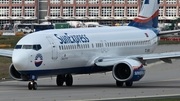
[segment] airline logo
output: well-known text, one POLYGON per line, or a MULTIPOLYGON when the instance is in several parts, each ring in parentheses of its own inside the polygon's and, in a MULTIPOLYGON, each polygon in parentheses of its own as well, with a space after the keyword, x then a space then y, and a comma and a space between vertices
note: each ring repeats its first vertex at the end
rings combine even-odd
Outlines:
POLYGON ((38 53, 35 58, 35 62, 34 62, 36 67, 42 66, 41 65, 43 61, 43 56, 39 53, 38 53))
POLYGON ((89 43, 89 38, 85 35, 68 35, 67 33, 63 33, 66 35, 62 36, 58 36, 57 34, 54 34, 55 37, 59 39, 61 45, 62 44, 75 43, 89 43))
POLYGON ((136 71, 135 70, 134 75, 139 75, 140 76, 145 75, 145 71, 136 71))

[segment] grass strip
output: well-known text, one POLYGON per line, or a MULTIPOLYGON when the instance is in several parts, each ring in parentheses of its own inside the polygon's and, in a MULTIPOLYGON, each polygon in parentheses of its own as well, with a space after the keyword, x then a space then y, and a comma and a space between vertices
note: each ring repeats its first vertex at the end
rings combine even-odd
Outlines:
POLYGON ((0 79, 3 78, 10 78, 9 73, 9 67, 12 62, 11 58, 4 57, 0 56, 0 79))
POLYGON ((0 36, 0 44, 10 44, 12 46, 10 47, 2 47, 5 48, 14 48, 17 43, 22 37, 23 36, 0 36))

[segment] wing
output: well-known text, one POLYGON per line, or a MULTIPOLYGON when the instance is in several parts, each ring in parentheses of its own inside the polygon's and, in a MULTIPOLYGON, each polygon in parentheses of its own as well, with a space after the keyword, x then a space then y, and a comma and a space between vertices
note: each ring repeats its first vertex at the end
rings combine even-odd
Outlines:
POLYGON ((13 51, 14 50, 10 50, 0 49, 0 56, 10 57, 11 59, 13 51))
POLYGON ((160 31, 158 34, 158 36, 170 34, 175 33, 179 33, 180 31, 180 30, 170 30, 168 31, 160 31))
POLYGON ((91 24, 90 23, 91 26, 98 27, 111 27, 109 26, 103 25, 91 24))
POLYGON ((124 59, 133 59, 139 61, 144 65, 146 65, 148 60, 161 60, 167 63, 172 63, 172 60, 170 59, 179 58, 180 58, 180 52, 168 52, 166 53, 162 53, 146 54, 136 55, 121 57, 100 57, 98 58, 94 61, 95 65, 103 67, 109 66, 113 66, 113 65, 118 63, 120 61, 124 59))
POLYGON ((98 27, 109 27, 111 26, 101 25, 95 25, 98 27))

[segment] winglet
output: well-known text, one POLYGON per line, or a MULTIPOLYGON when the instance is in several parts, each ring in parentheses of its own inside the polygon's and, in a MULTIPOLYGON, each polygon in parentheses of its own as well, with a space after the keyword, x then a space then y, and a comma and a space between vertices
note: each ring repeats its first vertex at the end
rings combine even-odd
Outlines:
POLYGON ((149 28, 157 28, 158 26, 158 20, 159 10, 159 6, 160 0, 144 0, 143 3, 142 7, 141 8, 140 14, 131 22, 130 22, 128 26, 140 27, 149 28))

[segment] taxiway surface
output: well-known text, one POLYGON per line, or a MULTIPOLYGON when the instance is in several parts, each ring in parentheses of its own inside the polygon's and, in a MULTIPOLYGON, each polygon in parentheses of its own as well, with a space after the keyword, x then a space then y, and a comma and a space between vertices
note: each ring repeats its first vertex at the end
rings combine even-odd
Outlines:
MULTIPOLYGON (((180 60, 173 60, 173 64, 162 63, 160 62, 145 67, 146 69, 146 73, 144 77, 144 78, 139 81, 134 83, 133 87, 128 88, 126 87, 117 88, 115 84, 115 81, 112 76, 111 72, 101 74, 83 75, 78 75, 74 76, 74 83, 72 87, 67 87, 65 86, 61 87, 57 87, 55 82, 56 80, 53 76, 52 80, 51 78, 52 77, 39 79, 37 82, 38 84, 38 90, 28 90, 27 86, 28 82, 14 81, 4 81, 0 82, 0 101, 58 101, 91 100, 96 100, 117 99, 132 98, 132 97, 136 98, 141 97, 161 96, 176 95, 180 95, 180 60)), ((180 45, 165 45, 157 47, 157 48, 155 52, 178 51, 180 51, 180 45)))

